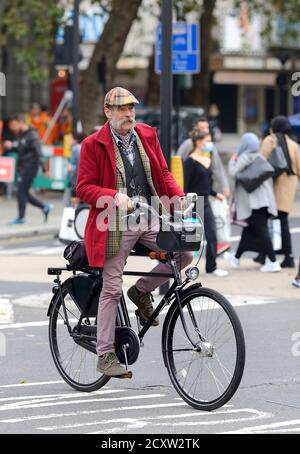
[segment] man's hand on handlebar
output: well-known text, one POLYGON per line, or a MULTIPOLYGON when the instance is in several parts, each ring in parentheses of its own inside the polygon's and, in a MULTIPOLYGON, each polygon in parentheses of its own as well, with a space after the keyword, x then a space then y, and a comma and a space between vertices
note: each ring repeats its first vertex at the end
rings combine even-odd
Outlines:
POLYGON ((179 202, 179 206, 178 208, 182 211, 186 210, 190 204, 189 203, 185 195, 184 197, 180 197, 178 200, 179 202))
POLYGON ((133 209, 134 207, 132 200, 125 194, 118 192, 114 198, 116 205, 119 209, 128 211, 133 209))

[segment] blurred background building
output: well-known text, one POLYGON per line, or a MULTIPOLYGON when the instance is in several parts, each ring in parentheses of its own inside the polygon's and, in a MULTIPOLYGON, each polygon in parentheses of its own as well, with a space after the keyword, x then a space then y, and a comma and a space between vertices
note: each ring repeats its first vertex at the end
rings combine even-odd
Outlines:
MULTIPOLYGON (((234 0, 216 0, 213 15, 211 51, 209 57, 209 88, 205 105, 194 95, 197 90, 196 80, 204 74, 191 76, 187 75, 179 76, 180 102, 182 106, 192 106, 207 109, 208 104, 216 104, 220 113, 219 120, 222 131, 241 134, 246 131, 260 132, 263 124, 279 113, 290 116, 300 111, 299 97, 291 96, 292 73, 300 70, 300 24, 293 24, 294 36, 287 41, 283 41, 283 33, 287 26, 283 18, 275 16, 272 26, 271 38, 262 37, 266 19, 261 15, 252 12, 249 6, 251 2, 244 1, 236 8, 234 0)), ((160 10, 156 0, 144 0, 139 10, 139 18, 134 22, 126 41, 113 83, 126 86, 137 94, 143 105, 159 107, 159 76, 155 74, 153 54, 155 50, 156 30, 160 15, 160 10)), ((27 76, 26 65, 18 64, 11 49, 14 42, 10 41, 5 47, 0 48, 0 70, 5 73, 7 82, 6 97, 2 99, 0 117, 4 118, 17 111, 28 111, 32 102, 37 102, 48 107, 49 112, 53 114, 64 93, 69 88, 68 66, 58 55, 55 63, 49 63, 43 54, 40 55, 40 65, 51 69, 49 80, 33 83, 27 76)), ((81 71, 85 70, 88 66, 96 44, 100 38, 109 14, 97 3, 82 0, 80 22, 81 39, 80 50, 81 57, 79 65, 81 71)), ((199 22, 202 12, 200 1, 199 8, 178 19, 199 22)), ((98 72, 99 82, 105 79, 105 65, 100 64, 98 72)), ((57 43, 62 45, 64 37, 64 29, 59 29, 57 35, 57 43)), ((71 2, 66 2, 65 18, 72 16, 71 2)))

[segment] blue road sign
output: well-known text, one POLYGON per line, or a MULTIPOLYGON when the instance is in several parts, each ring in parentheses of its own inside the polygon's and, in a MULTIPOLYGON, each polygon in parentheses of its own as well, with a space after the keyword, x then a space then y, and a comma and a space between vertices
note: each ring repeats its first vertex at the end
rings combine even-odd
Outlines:
MULTIPOLYGON (((195 74, 200 72, 200 40, 199 36, 200 30, 199 24, 193 23, 178 22, 173 24, 173 61, 172 68, 173 74, 195 74)), ((160 75, 162 66, 161 62, 162 56, 162 28, 160 23, 157 28, 156 55, 156 72, 160 75)))

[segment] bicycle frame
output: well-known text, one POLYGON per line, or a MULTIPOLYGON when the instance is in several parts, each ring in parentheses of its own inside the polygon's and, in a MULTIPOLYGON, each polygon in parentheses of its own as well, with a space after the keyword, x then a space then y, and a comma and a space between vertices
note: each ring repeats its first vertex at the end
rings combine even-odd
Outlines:
MULTIPOLYGON (((124 271, 123 275, 136 276, 146 276, 170 278, 175 280, 154 311, 149 320, 143 322, 142 327, 139 322, 139 318, 137 317, 139 330, 138 335, 141 345, 145 335, 151 326, 154 320, 167 305, 174 301, 177 301, 179 311, 182 324, 186 335, 194 349, 199 351, 200 347, 193 341, 186 324, 181 303, 183 289, 191 280, 187 278, 182 282, 180 273, 179 273, 173 253, 168 253, 167 257, 173 273, 161 273, 133 271, 124 271)), ((53 268, 48 270, 48 274, 54 274, 57 276, 54 282, 58 285, 52 290, 60 295, 66 323, 69 332, 73 337, 75 342, 79 344, 83 347, 95 353, 95 348, 91 341, 96 342, 96 325, 82 325, 81 323, 84 318, 88 318, 84 310, 76 326, 72 331, 69 322, 61 287, 62 285, 60 278, 62 271, 71 271, 70 266, 65 268, 53 268), (76 332, 80 327, 80 334, 76 332)), ((130 319, 124 295, 123 293, 118 306, 116 325, 118 326, 131 327, 130 319)), ((198 332, 199 340, 203 341, 198 328, 196 320, 193 314, 190 307, 188 308, 195 331, 198 332)), ((188 289, 201 286, 201 283, 193 285, 188 289)), ((48 312, 49 316, 51 305, 54 303, 52 299, 48 312)), ((87 273, 94 274, 97 272, 91 270, 87 273)), ((76 271, 72 271, 76 276, 76 271)))
MULTIPOLYGON (((186 335, 193 347, 197 350, 200 348, 192 339, 188 330, 181 305, 181 298, 183 287, 191 281, 187 278, 183 283, 176 264, 173 253, 167 253, 168 261, 172 270, 172 274, 159 273, 145 272, 147 273, 139 272, 124 272, 125 275, 167 277, 175 279, 173 283, 154 311, 151 317, 147 321, 143 323, 143 327, 139 331, 138 336, 141 344, 146 333, 152 325, 152 323, 155 319, 158 316, 165 306, 176 300, 178 305, 181 321, 186 335)), ((196 332, 198 332, 200 341, 203 341, 195 318, 191 312, 191 308, 188 308, 196 332)), ((122 296, 120 310, 123 314, 127 314, 129 320, 128 312, 124 298, 122 296)), ((128 326, 131 327, 130 321, 128 326)), ((200 282, 197 286, 201 286, 200 282)))

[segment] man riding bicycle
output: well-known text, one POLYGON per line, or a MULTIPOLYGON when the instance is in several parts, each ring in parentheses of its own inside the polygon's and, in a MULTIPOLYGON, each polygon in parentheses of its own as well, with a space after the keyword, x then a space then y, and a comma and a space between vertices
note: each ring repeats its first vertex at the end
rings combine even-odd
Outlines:
MULTIPOLYGON (((156 241, 159 224, 158 218, 149 219, 141 215, 137 224, 120 225, 120 212, 133 210, 132 197, 142 197, 150 205, 153 198, 179 199, 185 196, 169 171, 159 143, 155 129, 145 124, 135 124, 135 105, 139 103, 132 93, 118 86, 107 93, 104 100, 104 111, 108 121, 101 130, 85 139, 82 145, 78 171, 77 194, 80 199, 91 206, 85 232, 85 244, 90 267, 103 268, 103 284, 99 301, 97 320, 97 352, 98 358, 97 372, 113 377, 128 376, 126 369, 120 363, 115 352, 115 324, 118 304, 122 294, 123 270, 129 255, 137 241, 153 251, 159 251, 156 241)), ((128 291, 128 296, 138 308, 142 319, 148 320, 153 313, 152 291, 163 284, 168 278, 150 276, 141 278, 128 291)), ((175 253, 176 265, 182 270, 192 261, 193 254, 189 252, 175 253)), ((170 273, 170 266, 165 263, 161 263, 152 271, 156 273, 170 273)), ((157 318, 152 324, 156 327, 159 323, 157 318)))

